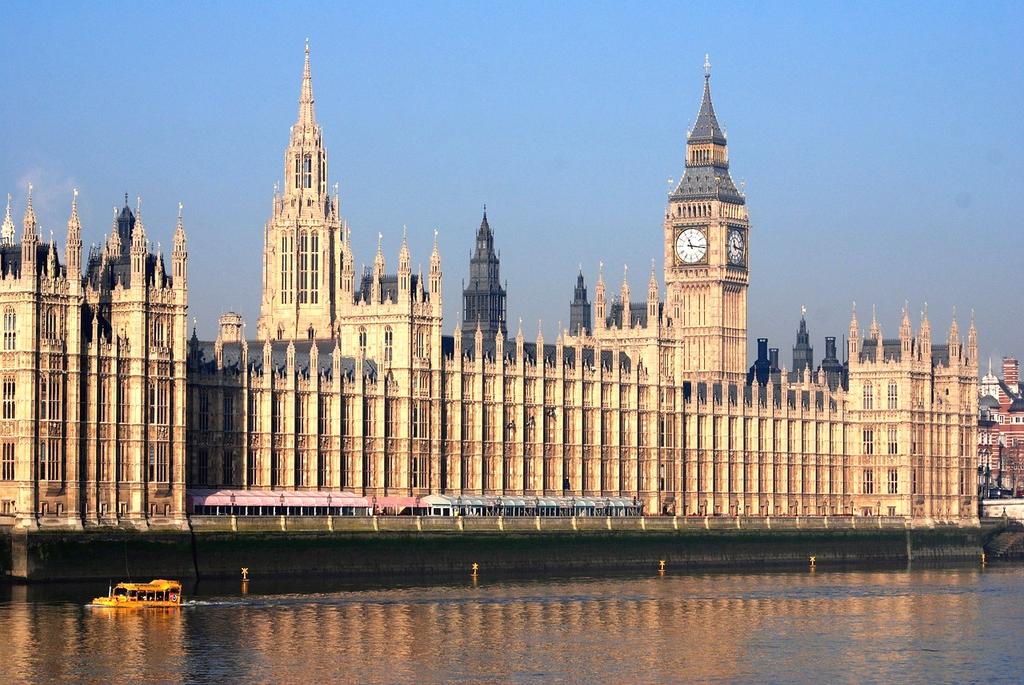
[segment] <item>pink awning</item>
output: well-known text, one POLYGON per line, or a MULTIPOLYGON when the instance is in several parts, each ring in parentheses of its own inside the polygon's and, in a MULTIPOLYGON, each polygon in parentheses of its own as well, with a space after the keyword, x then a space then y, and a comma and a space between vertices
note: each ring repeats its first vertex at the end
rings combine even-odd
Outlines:
POLYGON ((298 507, 348 507, 367 508, 371 506, 368 498, 344 491, 227 490, 192 490, 188 492, 189 505, 194 506, 256 506, 273 507, 277 506, 298 507))

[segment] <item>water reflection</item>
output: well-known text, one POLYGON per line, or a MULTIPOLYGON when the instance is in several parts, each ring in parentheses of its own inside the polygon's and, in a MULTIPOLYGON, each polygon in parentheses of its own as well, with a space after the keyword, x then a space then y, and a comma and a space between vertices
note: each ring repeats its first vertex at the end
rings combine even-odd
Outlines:
POLYGON ((0 630, 8 656, 0 662, 0 682, 68 680, 192 682, 198 680, 380 682, 602 682, 866 680, 1011 680, 1010 660, 1024 618, 1015 593, 1024 573, 1015 566, 980 571, 976 569, 756 574, 726 574, 490 581, 485 577, 442 586, 325 589, 324 584, 268 587, 254 581, 246 597, 220 586, 200 587, 195 605, 176 610, 114 611, 83 608, 82 603, 104 589, 86 586, 0 587, 0 630))

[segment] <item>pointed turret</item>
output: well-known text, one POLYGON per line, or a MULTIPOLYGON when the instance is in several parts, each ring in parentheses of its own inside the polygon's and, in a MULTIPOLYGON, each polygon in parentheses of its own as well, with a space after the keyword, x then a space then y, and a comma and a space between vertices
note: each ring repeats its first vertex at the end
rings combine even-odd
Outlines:
POLYGON ((36 230, 38 225, 36 216, 33 205, 32 198, 33 185, 29 182, 26 207, 23 217, 23 239, 30 237, 36 238, 36 230))
POLYGON ((7 198, 7 202, 4 220, 0 229, 0 244, 7 246, 12 246, 15 242, 15 226, 12 217, 12 195, 8 193, 7 198))
POLYGON ((861 342, 859 330, 859 326, 856 313, 856 303, 854 302, 852 306, 851 319, 848 331, 848 357, 851 364, 859 361, 859 354, 861 342))
POLYGON ((28 187, 27 203, 23 218, 22 253, 22 275, 34 278, 37 273, 37 251, 38 241, 36 217, 32 203, 32 183, 28 187))
POLYGON ((81 231, 81 225, 77 205, 78 190, 76 187, 73 191, 73 198, 70 217, 67 226, 66 261, 69 279, 74 289, 76 283, 80 284, 81 272, 81 252, 82 248, 81 231))
POLYGON ((439 252, 438 239, 438 230, 435 228, 433 247, 430 258, 429 275, 430 273, 429 294, 431 301, 436 307, 440 308, 441 304, 441 287, 442 281, 441 260, 439 252))
POLYGON ((900 323, 899 334, 901 349, 901 360, 909 360, 912 352, 912 328, 909 315, 909 304, 905 302, 902 314, 901 325, 900 323))
POLYGON ((962 344, 959 332, 959 328, 955 308, 954 308, 952 320, 948 336, 948 341, 949 359, 951 364, 955 361, 960 361, 962 356, 962 344))
POLYGON ((652 259, 651 271, 648 284, 647 303, 647 327, 654 327, 658 322, 659 298, 659 287, 655 269, 655 263, 652 259))
POLYGON ((401 301, 407 301, 410 290, 411 273, 410 254, 407 239, 407 227, 403 225, 403 234, 398 263, 398 273, 399 289, 402 295, 401 301))
POLYGON ((630 304, 631 300, 631 294, 628 279, 628 265, 624 265, 623 280, 622 284, 620 288, 619 298, 622 306, 620 322, 620 328, 627 329, 632 327, 632 323, 631 308, 630 304))
POLYGON ((965 361, 970 364, 977 364, 978 356, 978 349, 977 332, 975 322, 975 314, 972 308, 968 334, 968 346, 966 359, 965 361))
POLYGON ((145 287, 146 282, 146 260, 147 244, 144 226, 141 213, 141 198, 138 198, 133 230, 132 228, 130 253, 131 263, 131 286, 145 287))
POLYGON ((183 203, 179 202, 177 221, 173 242, 172 261, 173 287, 177 289, 182 290, 187 287, 187 253, 186 236, 183 224, 183 203))
POLYGON ((927 303, 925 303, 921 315, 920 326, 919 324, 920 353, 923 361, 931 361, 932 348, 930 324, 927 312, 927 303))
POLYGON ((595 290, 595 301, 594 310, 596 321, 596 327, 599 329, 606 327, 607 318, 605 285, 603 277, 603 262, 599 262, 599 272, 595 290))

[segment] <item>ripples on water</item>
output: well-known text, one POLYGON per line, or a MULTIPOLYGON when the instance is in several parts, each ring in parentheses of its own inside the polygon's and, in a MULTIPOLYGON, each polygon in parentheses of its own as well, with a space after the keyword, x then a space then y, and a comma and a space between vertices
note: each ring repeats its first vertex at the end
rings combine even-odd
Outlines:
POLYGON ((240 596, 237 584, 203 585, 181 610, 111 611, 85 608, 84 602, 107 589, 98 585, 0 586, 0 681, 295 682, 423 683, 537 682, 628 683, 701 681, 740 682, 918 682, 1019 681, 1014 669, 1024 622, 1020 591, 1024 568, 996 567, 987 569, 930 569, 903 571, 681 575, 509 580, 467 579, 445 585, 389 587, 339 587, 339 581, 251 582, 249 595, 240 596))

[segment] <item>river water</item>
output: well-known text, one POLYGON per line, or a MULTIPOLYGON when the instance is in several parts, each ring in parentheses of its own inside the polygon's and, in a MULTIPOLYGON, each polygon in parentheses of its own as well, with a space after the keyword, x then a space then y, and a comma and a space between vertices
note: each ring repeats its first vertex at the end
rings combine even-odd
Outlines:
POLYGON ((0 585, 0 683, 68 681, 102 683, 133 681, 162 682, 542 683, 789 682, 1018 682, 1024 625, 1024 566, 992 566, 985 568, 690 574, 674 573, 620 576, 522 579, 471 578, 374 586, 345 584, 338 580, 252 581, 243 596, 239 583, 200 584, 187 606, 175 610, 109 611, 83 607, 90 597, 107 592, 105 586, 68 584, 27 587, 0 585))

